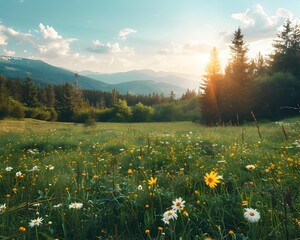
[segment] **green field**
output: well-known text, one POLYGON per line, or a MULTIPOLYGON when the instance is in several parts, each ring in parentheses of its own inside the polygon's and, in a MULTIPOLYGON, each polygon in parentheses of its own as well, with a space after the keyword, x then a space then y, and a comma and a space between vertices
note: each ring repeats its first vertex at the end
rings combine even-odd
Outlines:
POLYGON ((206 127, 190 122, 158 123, 98 123, 94 126, 75 124, 26 120, 22 121, 4 120, 0 121, 0 239, 174 239, 213 239, 217 240, 226 239, 256 240, 261 239, 300 239, 300 118, 292 118, 284 121, 236 126, 206 127), (204 177, 210 173, 215 187, 207 185, 204 177), (177 198, 178 208, 173 211, 172 206, 177 198))

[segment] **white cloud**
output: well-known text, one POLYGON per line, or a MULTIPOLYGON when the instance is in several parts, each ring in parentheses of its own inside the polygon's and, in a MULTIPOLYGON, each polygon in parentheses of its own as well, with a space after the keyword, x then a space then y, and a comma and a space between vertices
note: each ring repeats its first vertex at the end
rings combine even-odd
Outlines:
POLYGON ((30 44, 31 48, 36 49, 42 57, 55 57, 69 54, 70 48, 70 44, 77 39, 71 38, 64 38, 56 32, 54 28, 50 26, 46 26, 41 23, 39 25, 39 31, 35 31, 35 35, 29 33, 25 33, 5 26, 0 24, 0 45, 6 45, 11 42, 18 45, 28 43, 30 44), (35 36, 38 35, 40 33, 42 37, 35 36))
POLYGON ((42 34, 43 38, 38 41, 38 50, 40 54, 45 55, 49 57, 56 57, 62 55, 68 55, 70 51, 70 44, 77 39, 72 38, 64 38, 60 35, 57 32, 54 28, 50 26, 46 26, 41 23, 39 25, 39 32, 42 34))
POLYGON ((86 49, 87 51, 100 54, 124 54, 133 55, 134 53, 134 49, 126 46, 122 48, 123 47, 120 47, 119 43, 113 43, 107 42, 109 43, 103 43, 98 40, 95 40, 90 47, 86 49))
POLYGON ((253 7, 249 9, 242 13, 235 13, 231 15, 232 18, 237 20, 243 23, 242 27, 246 38, 252 40, 256 40, 264 38, 276 37, 276 32, 278 28, 282 25, 287 18, 292 18, 292 13, 285 9, 281 8, 277 9, 275 16, 270 16, 266 13, 261 5, 258 4, 253 7))
POLYGON ((6 42, 7 39, 5 35, 3 35, 0 31, 0 46, 6 46, 7 44, 7 40, 6 42))
POLYGON ((4 49, 4 52, 6 56, 14 56, 16 52, 15 51, 11 51, 4 49))
POLYGON ((118 34, 119 39, 126 40, 128 35, 132 33, 136 33, 137 31, 133 29, 129 28, 125 28, 121 30, 120 29, 119 36, 118 34))
POLYGON ((203 52, 207 52, 212 47, 210 44, 197 41, 188 41, 184 43, 176 43, 172 42, 170 47, 169 48, 165 48, 158 51, 157 50, 157 54, 164 55, 182 55, 197 54, 203 52))
POLYGON ((58 35, 58 34, 53 27, 52 27, 48 25, 46 26, 41 23, 39 25, 40 33, 41 31, 42 35, 45 39, 62 39, 62 36, 58 35))

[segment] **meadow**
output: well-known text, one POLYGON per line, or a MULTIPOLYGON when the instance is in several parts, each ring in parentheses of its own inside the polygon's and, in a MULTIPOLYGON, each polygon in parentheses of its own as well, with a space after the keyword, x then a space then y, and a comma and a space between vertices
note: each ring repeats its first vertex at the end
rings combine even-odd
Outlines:
POLYGON ((87 126, 80 124, 49 122, 27 119, 23 121, 5 120, 0 121, 0 239, 155 239, 159 240, 226 239, 257 240, 278 239, 300 239, 300 118, 291 118, 282 122, 250 123, 246 125, 234 126, 207 127, 191 122, 153 123, 98 123, 92 126, 87 126))

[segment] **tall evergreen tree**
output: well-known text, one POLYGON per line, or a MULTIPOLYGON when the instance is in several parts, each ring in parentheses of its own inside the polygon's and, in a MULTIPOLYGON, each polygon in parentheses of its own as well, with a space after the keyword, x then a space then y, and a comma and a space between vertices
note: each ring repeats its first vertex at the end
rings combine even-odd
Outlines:
POLYGON ((300 77, 300 28, 298 24, 293 25, 290 19, 288 18, 277 35, 277 39, 275 39, 273 44, 274 50, 273 54, 271 56, 271 69, 273 73, 281 71, 284 72, 288 72, 292 73, 295 77, 300 77))
POLYGON ((76 115, 78 114, 79 110, 79 104, 81 96, 77 96, 77 90, 73 85, 69 83, 65 83, 65 84, 61 86, 60 98, 59 101, 58 105, 59 113, 59 119, 62 121, 73 121, 76 115))
POLYGON ((203 92, 200 98, 200 107, 202 116, 206 123, 207 124, 221 122, 220 108, 219 89, 220 82, 223 76, 221 72, 221 68, 218 56, 218 52, 216 48, 212 48, 210 56, 210 60, 206 68, 206 73, 203 77, 203 83, 201 87, 203 92))
POLYGON ((22 95, 23 103, 24 103, 29 107, 36 107, 39 105, 38 98, 38 92, 36 87, 31 78, 27 78, 23 84, 23 90, 22 95))
POLYGON ((252 73, 248 61, 247 56, 248 48, 244 40, 244 35, 239 27, 233 34, 232 41, 230 47, 231 54, 231 58, 225 70, 225 78, 222 91, 222 114, 225 121, 237 122, 238 119, 244 120, 249 113, 249 99, 250 89, 252 73))
POLYGON ((53 85, 50 84, 48 85, 47 86, 45 90, 46 90, 46 94, 47 98, 46 106, 54 108, 52 107, 54 107, 56 102, 56 98, 53 85))
POLYGON ((0 119, 3 118, 4 118, 9 115, 8 106, 8 99, 9 93, 6 84, 7 81, 5 77, 1 74, 0 75, 0 119))
POLYGON ((249 66, 247 56, 248 48, 244 40, 244 36, 242 33, 241 28, 239 28, 234 32, 230 47, 231 54, 230 67, 230 78, 234 81, 238 83, 242 86, 246 86, 249 79, 249 73, 248 75, 249 66))

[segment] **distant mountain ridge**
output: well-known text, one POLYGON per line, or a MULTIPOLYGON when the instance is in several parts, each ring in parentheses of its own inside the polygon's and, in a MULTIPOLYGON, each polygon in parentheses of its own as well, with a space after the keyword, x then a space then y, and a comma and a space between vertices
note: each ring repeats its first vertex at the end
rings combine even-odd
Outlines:
POLYGON ((186 89, 194 90, 198 89, 199 83, 196 76, 184 74, 169 72, 158 72, 148 69, 144 69, 140 70, 135 70, 124 72, 114 73, 108 74, 104 74, 88 71, 83 71, 79 74, 107 83, 112 84, 117 84, 126 82, 137 81, 147 81, 151 80, 157 82, 165 83, 177 86, 186 89))
POLYGON ((80 72, 76 78, 74 72, 61 68, 53 66, 40 60, 4 56, 0 56, 0 74, 4 75, 8 78, 16 78, 18 77, 22 79, 29 77, 36 81, 55 85, 62 84, 67 82, 74 83, 77 81, 80 88, 83 89, 94 90, 111 91, 115 89, 121 93, 124 94, 128 92, 132 94, 162 93, 168 96, 172 90, 176 95, 178 97, 188 89, 192 89, 193 84, 196 85, 193 81, 167 72, 156 72, 148 69, 140 70, 135 70, 127 72, 123 72, 110 74, 101 74, 88 71, 80 72))

